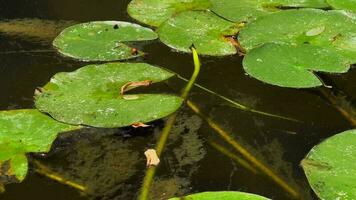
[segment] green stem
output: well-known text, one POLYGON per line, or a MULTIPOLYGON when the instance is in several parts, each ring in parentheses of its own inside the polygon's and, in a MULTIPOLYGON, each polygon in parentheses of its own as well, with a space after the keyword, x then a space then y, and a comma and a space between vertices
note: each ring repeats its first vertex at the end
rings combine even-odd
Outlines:
MULTIPOLYGON (((156 147, 156 152, 158 157, 161 157, 162 153, 163 152, 168 139, 170 133, 175 121, 177 116, 177 112, 173 113, 168 119, 157 144, 156 147)), ((182 99, 186 100, 199 74, 201 65, 200 63, 198 54, 194 47, 192 47, 193 58, 194 62, 194 71, 192 76, 187 85, 184 89, 181 95, 182 99)), ((143 187, 142 185, 140 196, 139 194, 138 200, 146 200, 148 199, 150 187, 153 181, 156 171, 157 167, 155 166, 151 166, 147 169, 143 182, 143 187)))
MULTIPOLYGON (((244 111, 253 113, 269 117, 272 117, 295 122, 299 122, 301 121, 292 118, 278 115, 265 112, 253 109, 254 108, 250 108, 242 104, 230 99, 211 90, 199 84, 195 83, 194 84, 195 86, 203 90, 220 98, 228 102, 234 107, 244 111)), ((177 78, 178 78, 184 81, 188 82, 188 79, 185 78, 178 74, 177 73, 177 78)))

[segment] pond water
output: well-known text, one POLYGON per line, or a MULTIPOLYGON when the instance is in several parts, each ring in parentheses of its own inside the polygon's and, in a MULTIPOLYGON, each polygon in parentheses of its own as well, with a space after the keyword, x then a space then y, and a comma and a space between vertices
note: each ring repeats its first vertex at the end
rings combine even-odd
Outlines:
MULTIPOLYGON (((217 93, 255 109, 296 119, 292 121, 260 115, 233 107, 229 103, 214 95, 196 87, 191 94, 190 100, 200 107, 203 112, 253 155, 300 195, 300 199, 316 199, 299 164, 312 147, 333 134, 353 128, 349 122, 321 93, 319 89, 302 90, 281 88, 265 84, 245 75, 241 65, 241 56, 228 56, 223 58, 202 57, 202 70, 198 80, 199 84, 217 93)), ((145 173, 146 163, 143 153, 145 149, 153 147, 164 124, 163 120, 152 123, 151 128, 99 129, 87 129, 80 131, 62 134, 55 142, 50 153, 46 155, 29 155, 31 166, 28 176, 23 183, 6 185, 6 192, 0 195, 0 199, 8 200, 27 199, 68 199, 72 200, 87 199, 133 199, 137 196, 145 173), (86 187, 84 192, 49 178, 48 173, 86 187)), ((5 110, 25 108, 33 108, 33 91, 48 82, 51 76, 61 71, 73 71, 87 64, 62 57, 55 52, 51 46, 51 41, 61 29, 73 23, 97 20, 117 20, 135 22, 127 15, 126 8, 129 0, 14 0, 10 1, 2 0, 0 4, 0 109, 5 110)), ((261 172, 255 173, 221 152, 221 147, 240 157, 239 153, 213 130, 208 123, 187 107, 179 111, 178 119, 159 167, 151 199, 166 199, 172 196, 205 191, 231 190, 254 193, 278 200, 293 199, 289 193, 267 175, 261 172)), ((191 55, 175 52, 158 41, 153 41, 137 47, 149 53, 144 57, 130 62, 145 62, 172 70, 184 77, 189 78, 193 69, 191 55)), ((333 85, 334 89, 326 89, 327 93, 337 88, 343 92, 343 96, 337 99, 344 101, 356 98, 356 70, 343 75, 322 75, 329 85, 333 85)), ((152 90, 179 91, 186 83, 176 78, 169 81, 167 85, 163 84, 152 90)))

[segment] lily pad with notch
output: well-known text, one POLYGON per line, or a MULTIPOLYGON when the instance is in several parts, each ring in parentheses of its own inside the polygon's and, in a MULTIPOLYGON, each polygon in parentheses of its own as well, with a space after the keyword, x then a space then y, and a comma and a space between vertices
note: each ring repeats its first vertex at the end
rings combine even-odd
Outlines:
POLYGON ((182 105, 182 99, 177 96, 166 94, 121 94, 144 83, 154 83, 164 81, 175 75, 162 69, 143 63, 110 63, 101 65, 89 65, 70 73, 60 73, 55 75, 48 84, 43 87, 40 92, 37 92, 35 105, 38 109, 49 114, 55 119, 69 124, 84 125, 107 128, 121 127, 128 126, 139 123, 145 123, 162 118, 176 111, 182 105))
POLYGON ((259 80, 270 84, 283 87, 300 88, 305 88, 321 86, 323 84, 320 79, 316 76, 315 72, 344 73, 348 71, 351 64, 348 59, 341 55, 335 50, 305 44, 296 46, 290 45, 285 45, 269 43, 257 48, 255 48, 248 53, 244 58, 243 63, 244 70, 250 75, 259 80))
POLYGON ((266 43, 292 44, 293 45, 307 44, 327 48, 332 48, 347 57, 348 57, 351 62, 356 62, 356 17, 354 13, 336 10, 326 11, 315 9, 301 9, 297 10, 290 10, 282 11, 261 17, 247 25, 239 34, 239 40, 242 48, 247 52, 266 43))
POLYGON ((356 199, 356 130, 349 130, 336 135, 329 138, 313 148, 302 162, 301 164, 305 172, 309 182, 313 189, 320 199, 356 199))
MULTIPOLYGON (((29 110, 20 110, 0 111, 0 168, 0 176, 6 177, 1 180, 11 180, 22 181, 26 176, 28 169, 28 163, 26 153, 39 153, 48 152, 53 142, 59 133, 75 130, 81 128, 78 126, 73 126, 60 123, 45 115, 36 110, 27 109, 29 110)), ((0 185, 4 183, 0 183, 0 185)))
POLYGON ((211 4, 210 0, 167 0, 161 1, 163 0, 132 0, 129 4, 127 9, 130 16, 139 21, 146 24, 153 26, 158 26, 168 19, 182 12, 192 10, 206 10, 210 8, 211 4))
POLYGON ((255 194, 246 193, 242 192, 222 191, 218 191, 220 192, 205 192, 189 195, 185 197, 172 198, 168 200, 178 200, 182 199, 191 200, 215 200, 217 199, 226 200, 267 200, 269 199, 255 194))
POLYGON ((211 10, 220 16, 224 17, 224 18, 234 22, 248 22, 253 20, 261 16, 277 11, 281 10, 281 8, 326 8, 330 6, 323 0, 211 0, 212 4, 211 10))
POLYGON ((236 42, 233 37, 237 34, 239 27, 237 24, 227 21, 217 16, 213 13, 208 11, 187 11, 179 14, 163 23, 157 30, 160 40, 168 46, 176 50, 184 52, 191 52, 190 48, 193 43, 198 52, 202 55, 220 56, 237 54, 237 51, 235 45, 236 42))
POLYGON ((58 37, 54 40, 53 44, 58 50, 62 54, 66 56, 85 61, 113 61, 131 59, 143 55, 143 52, 135 50, 137 49, 128 45, 129 42, 139 42, 157 39, 157 34, 150 29, 133 23, 117 21, 94 21, 75 25, 67 28, 62 31, 58 37))

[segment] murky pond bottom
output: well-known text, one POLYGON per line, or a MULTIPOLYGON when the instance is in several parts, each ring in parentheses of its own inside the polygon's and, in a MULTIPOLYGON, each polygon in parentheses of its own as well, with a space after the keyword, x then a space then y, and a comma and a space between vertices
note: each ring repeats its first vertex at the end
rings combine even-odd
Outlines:
MULTIPOLYGON (((249 77, 243 72, 239 55, 219 58, 202 57, 202 71, 198 80, 199 84, 221 95, 255 109, 296 119, 296 121, 264 116, 237 108, 215 95, 199 88, 195 87, 189 99, 200 108, 205 117, 203 118, 187 106, 181 109, 162 159, 151 193, 151 199, 167 199, 174 196, 197 192, 225 190, 242 191, 259 194, 277 200, 293 199, 290 193, 296 192, 303 200, 315 199, 299 164, 310 149, 324 139, 336 133, 353 128, 350 124, 322 94, 319 89, 299 90, 269 86, 249 77), (255 158, 273 172, 274 176, 260 172, 240 161, 241 155, 226 139, 216 132, 222 128, 239 145, 244 148, 255 158), (283 180, 284 184, 276 184, 276 178, 283 180)), ((12 200, 25 199, 133 199, 137 196, 145 173, 146 163, 143 153, 146 149, 154 147, 164 124, 164 119, 151 124, 150 128, 99 129, 91 128, 63 134, 55 141, 51 151, 45 155, 29 155, 31 168, 28 175, 23 183, 6 185, 6 192, 0 195, 0 199, 12 200), (62 184, 54 179, 62 178, 62 184)), ((45 84, 55 73, 63 71, 73 71, 87 64, 62 57, 55 52, 51 45, 51 41, 61 29, 73 23, 97 20, 110 20, 131 21, 126 12, 127 0, 116 1, 82 0, 68 1, 41 0, 23 1, 18 0, 8 1, 1 0, 0 5, 0 93, 0 109, 5 110, 27 108, 33 108, 33 92, 36 88, 45 84)), ((193 69, 191 55, 175 52, 157 41, 138 47, 149 53, 144 57, 129 62, 145 62, 170 69, 188 79, 193 69)), ((356 86, 353 81, 356 77, 356 69, 342 76, 323 75, 328 81, 350 99, 356 99, 356 86)), ((159 88, 179 92, 185 83, 181 79, 175 78, 159 88)))

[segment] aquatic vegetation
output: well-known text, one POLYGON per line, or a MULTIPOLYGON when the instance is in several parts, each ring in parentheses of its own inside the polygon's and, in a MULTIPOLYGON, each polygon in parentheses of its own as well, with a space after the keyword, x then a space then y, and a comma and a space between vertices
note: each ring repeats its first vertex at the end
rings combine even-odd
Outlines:
POLYGON ((200 54, 216 56, 229 55, 237 54, 236 48, 229 38, 237 34, 239 26, 231 22, 225 20, 208 11, 188 11, 179 14, 169 19, 160 26, 157 31, 160 40, 168 46, 177 50, 185 52, 190 52, 189 47, 193 44, 200 54))
POLYGON ((47 44, 51 43, 56 36, 64 29, 76 23, 77 22, 71 21, 60 20, 56 21, 54 20, 32 19, 12 19, 0 21, 0 34, 3 34, 9 36, 36 42, 47 44))
POLYGON ((356 130, 349 130, 336 135, 327 139, 313 148, 302 162, 302 166, 311 185, 316 194, 322 199, 356 199, 356 176, 355 178, 356 170, 356 130))
POLYGON ((283 87, 302 88, 315 87, 323 85, 323 83, 318 76, 314 75, 314 71, 318 72, 339 73, 344 73, 348 71, 350 67, 350 63, 348 59, 338 54, 335 50, 304 44, 297 46, 268 43, 258 48, 251 50, 245 57, 243 61, 245 71, 250 75, 257 79, 267 83, 283 87))
POLYGON ((238 192, 224 191, 220 191, 222 192, 206 192, 189 195, 185 197, 173 198, 169 199, 172 200, 186 199, 197 200, 214 200, 218 199, 231 200, 238 200, 236 199, 243 200, 268 200, 267 198, 257 195, 253 194, 238 192))
POLYGON ((177 110, 182 105, 182 99, 174 95, 162 94, 120 94, 120 89, 130 90, 136 87, 127 85, 127 83, 138 83, 144 81, 149 81, 152 83, 163 81, 174 76, 174 74, 154 66, 142 63, 110 63, 99 65, 91 65, 81 68, 75 72, 65 73, 60 73, 54 76, 51 81, 38 91, 35 96, 36 100, 36 107, 41 111, 46 112, 59 121, 71 124, 79 124, 106 128, 130 126, 136 123, 146 123, 166 116, 177 110))
POLYGON ((6 182, 18 181, 21 182, 26 176, 28 169, 28 163, 26 153, 40 153, 49 151, 53 141, 54 141, 59 133, 79 129, 80 127, 60 123, 41 113, 37 110, 14 110, 10 111, 0 111, 0 167, 1 165, 0 175, 7 178, 6 182))
POLYGON ((150 29, 139 25, 126 22, 116 21, 98 21, 96 22, 90 22, 76 25, 69 27, 62 31, 60 35, 54 40, 53 45, 57 48, 59 52, 66 56, 72 57, 84 61, 110 61, 123 60, 137 57, 142 55, 143 53, 131 46, 124 43, 135 41, 135 42, 142 41, 153 40, 157 38, 157 34, 150 29))
MULTIPOLYGON (((181 142, 179 146, 171 150, 175 157, 165 162, 173 162, 178 174, 154 180, 158 163, 148 167, 138 199, 145 200, 150 197, 155 199, 168 198, 179 194, 179 184, 188 186, 190 177, 200 165, 192 166, 204 158, 206 151, 197 133, 202 121, 197 120, 197 127, 192 126, 190 132, 172 136, 172 130, 176 125, 177 111, 184 102, 230 145, 242 156, 235 158, 231 152, 214 144, 216 148, 238 161, 255 173, 263 173, 289 194, 291 198, 300 198, 301 194, 288 182, 275 171, 275 164, 271 166, 260 160, 250 151, 211 119, 203 114, 197 106, 187 98, 199 74, 201 65, 198 55, 216 56, 239 55, 244 56, 243 65, 245 71, 253 77, 263 82, 281 87, 300 88, 318 87, 324 84, 316 72, 346 73, 356 61, 356 28, 354 0, 349 0, 342 2, 330 0, 238 0, 234 1, 202 0, 171 0, 163 2, 156 0, 132 0, 128 8, 128 13, 137 20, 154 27, 154 30, 137 24, 119 21, 95 21, 74 25, 63 30, 53 42, 53 46, 63 55, 82 61, 94 61, 99 62, 118 61, 136 58, 145 55, 134 45, 159 38, 161 42, 175 50, 193 54, 194 72, 180 96, 159 93, 147 94, 135 93, 133 89, 165 81, 176 75, 167 70, 144 63, 108 63, 87 65, 73 72, 64 72, 54 75, 49 83, 35 91, 35 106, 39 110, 0 111, 0 166, 1 170, 0 191, 4 182, 21 181, 25 178, 28 166, 26 153, 48 152, 52 143, 60 132, 76 130, 86 126, 105 128, 117 128, 129 126, 136 128, 145 128, 147 123, 169 116, 154 150, 160 158, 171 138, 181 142), (193 168, 186 177, 179 176, 187 166, 193 168), (40 112, 49 114, 53 119, 40 112), (329 10, 334 8, 344 10, 329 10)), ((82 150, 67 156, 68 162, 73 165, 59 170, 66 178, 75 180, 86 185, 82 190, 98 196, 110 196, 117 187, 131 187, 123 183, 135 174, 138 161, 142 161, 136 152, 129 150, 130 146, 121 141, 106 139, 103 144, 79 142, 77 148, 82 150)), ((302 163, 312 187, 321 198, 334 198, 353 197, 356 192, 354 183, 355 131, 352 130, 332 137, 313 149, 302 163)), ((245 193, 221 191, 194 194, 181 198, 194 199, 268 199, 257 195, 245 193)), ((0 31, 10 35, 26 35, 26 22, 22 29, 9 23, 0 23, 0 31)), ((243 110, 274 117, 296 121, 292 119, 251 109, 216 94, 218 96, 243 110)), ((56 30, 55 28, 42 36, 37 30, 28 29, 28 37, 49 39, 56 30)), ((207 88, 197 85, 201 89, 214 93, 207 88)))

